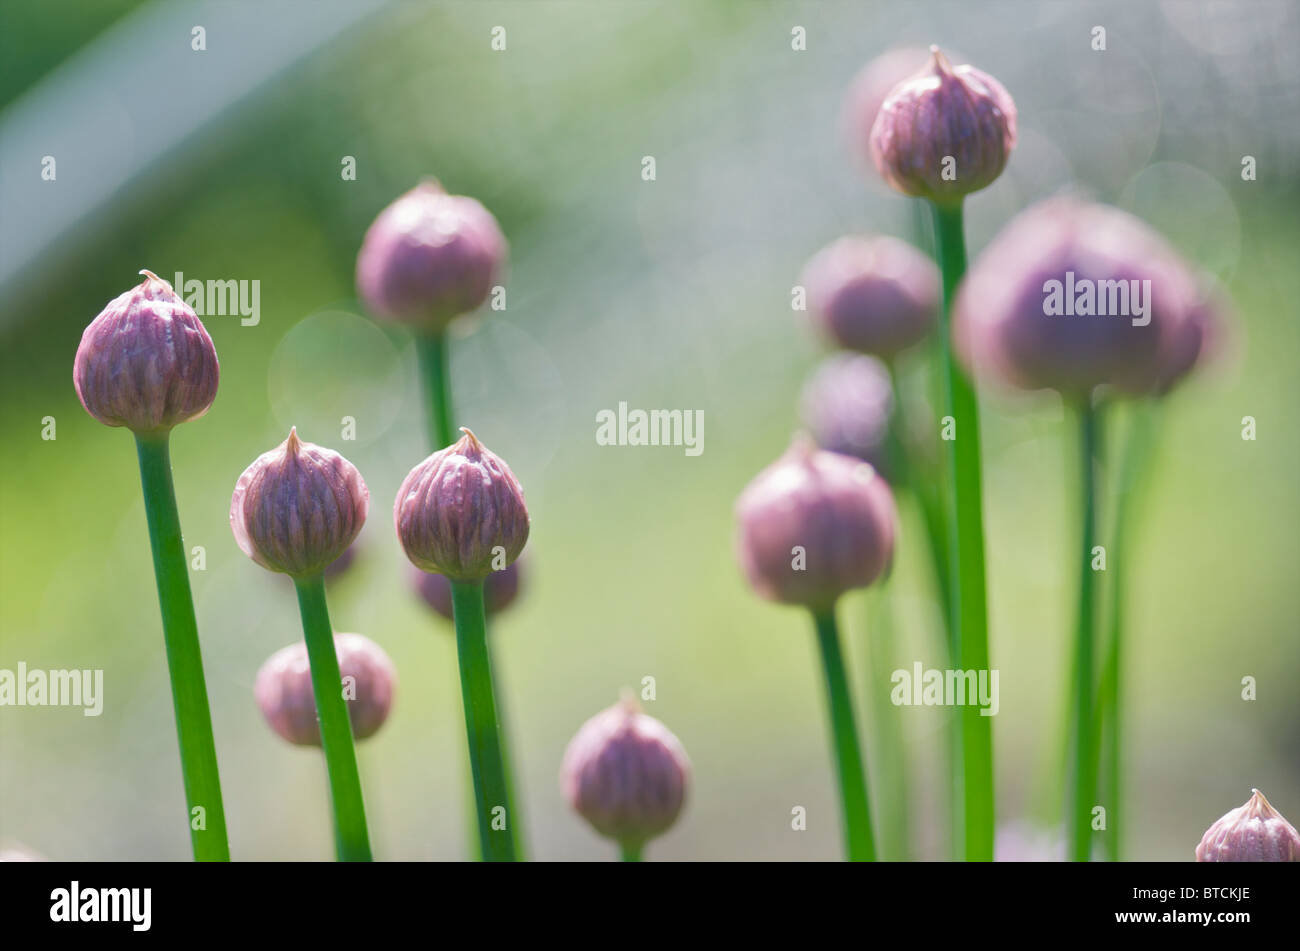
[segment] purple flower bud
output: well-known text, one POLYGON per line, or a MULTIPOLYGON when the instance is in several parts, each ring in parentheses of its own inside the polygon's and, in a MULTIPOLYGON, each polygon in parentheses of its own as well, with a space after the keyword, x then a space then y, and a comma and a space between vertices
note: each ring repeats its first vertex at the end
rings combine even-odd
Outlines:
POLYGON ((368 511, 369 492, 357 469, 340 454, 311 443, 300 441, 294 428, 284 443, 259 457, 243 472, 234 490, 230 512, 231 527, 240 549, 257 563, 271 570, 304 579, 321 573, 344 552, 360 532, 368 511))
MULTIPOLYGON (((288 742, 304 746, 321 746, 321 736, 306 643, 298 642, 276 652, 261 666, 253 689, 256 701, 270 727, 288 742)), ((360 634, 340 633, 333 636, 341 674, 340 688, 346 701, 354 738, 359 740, 369 738, 384 724, 391 710, 396 682, 396 672, 392 661, 379 645, 360 634)))
POLYGON ((819 329, 839 347, 889 357, 924 338, 935 324, 939 297, 939 276, 930 259, 907 243, 892 237, 848 236, 834 242, 816 254, 805 268, 802 281, 808 292, 810 316, 819 329))
MULTIPOLYGON (((490 616, 500 613, 513 604, 520 591, 520 569, 526 558, 522 554, 520 558, 500 571, 492 570, 484 580, 485 612, 490 616)), ((425 572, 412 567, 412 584, 418 594, 434 611, 449 620, 453 619, 451 583, 444 575, 425 572)))
POLYGON ((891 490, 868 463, 840 454, 816 449, 805 437, 797 438, 786 454, 759 474, 745 489, 736 503, 738 558, 752 587, 762 596, 781 603, 804 605, 815 610, 829 609, 845 591, 871 584, 891 563, 897 530, 897 515, 891 490))
POLYGON ((214 345, 203 324, 166 281, 144 269, 145 281, 111 301, 85 330, 74 362, 74 385, 83 406, 96 419, 108 426, 125 426, 137 433, 164 432, 180 423, 204 415, 216 397, 220 369, 214 345))
POLYGON ((1202 862, 1300 862, 1300 834, 1267 800, 1259 790, 1255 789, 1250 799, 1243 806, 1230 811, 1209 827, 1195 851, 1196 861, 1202 862))
POLYGON ((629 695, 619 703, 595 715, 582 726, 567 747, 561 767, 561 789, 568 803, 601 834, 636 848, 670 828, 682 810, 690 777, 690 762, 678 739, 660 721, 643 713, 629 695))
POLYGON ((947 205, 991 184, 1001 174, 1017 141, 1017 111, 1011 96, 996 79, 969 65, 953 67, 935 46, 928 68, 897 86, 881 106, 871 133, 871 149, 878 171, 897 191, 947 205))
POLYGON ((503 267, 508 247, 495 218, 477 201, 469 197, 448 195, 435 181, 426 181, 397 199, 382 212, 368 230, 357 260, 357 283, 363 301, 374 314, 428 330, 440 330, 455 316, 473 311, 484 302, 503 267))
POLYGON ((1194 370, 1220 356, 1235 320, 1228 302, 1216 289, 1207 289, 1199 301, 1190 308, 1184 321, 1178 326, 1162 356, 1155 393, 1162 395, 1168 393, 1194 370))
POLYGON ((874 172, 874 165, 870 145, 871 133, 881 106, 895 87, 924 69, 932 54, 924 47, 898 47, 887 50, 866 64, 853 79, 846 94, 841 114, 841 129, 855 157, 874 172))
POLYGON ((505 461, 484 447, 470 430, 462 427, 463 436, 456 444, 434 453, 410 471, 400 488, 393 510, 397 535, 410 561, 423 571, 442 574, 455 581, 479 581, 514 562, 522 551, 529 535, 529 518, 521 487, 505 461))
POLYGON ((884 475, 893 402, 889 371, 883 363, 871 356, 841 353, 833 355, 822 362, 803 389, 801 404, 802 418, 819 446, 826 450, 856 457, 867 462, 884 475))
POLYGON ((1030 207, 1012 220, 973 264, 956 298, 953 321, 954 346, 960 358, 974 373, 1029 389, 1049 388, 1077 396, 1105 383, 1130 393, 1151 393, 1188 366, 1187 349, 1200 350, 1199 338, 1189 343, 1186 325, 1200 305, 1201 293, 1195 276, 1160 237, 1138 219, 1120 210, 1067 198, 1053 198, 1030 207))

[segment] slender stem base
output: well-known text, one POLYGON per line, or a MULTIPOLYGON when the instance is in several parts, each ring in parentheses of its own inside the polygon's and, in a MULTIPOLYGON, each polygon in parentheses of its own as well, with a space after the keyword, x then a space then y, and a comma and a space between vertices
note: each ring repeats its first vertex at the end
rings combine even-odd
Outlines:
POLYGON ((641 862, 643 858, 643 853, 644 847, 643 843, 623 842, 620 845, 620 856, 622 861, 627 862, 641 862))
POLYGON ((424 385, 428 410, 426 414, 430 442, 434 452, 455 443, 450 385, 449 348, 445 331, 417 334, 415 339, 420 370, 424 385))
POLYGON ((1096 803, 1097 767, 1094 710, 1095 573, 1092 566, 1093 550, 1096 540, 1096 458, 1098 446, 1098 418, 1089 396, 1079 406, 1079 460, 1082 504, 1081 559, 1074 667, 1075 734, 1073 746, 1074 757, 1073 786, 1069 816, 1069 853, 1072 861, 1088 861, 1092 849, 1092 811, 1096 803))
POLYGON ((510 828, 515 819, 509 812, 509 800, 486 636, 486 629, 482 582, 463 582, 452 580, 451 584, 464 709, 482 852, 485 861, 515 861, 514 833, 510 828))
POLYGON ((337 856, 340 861, 368 861, 372 858, 354 742, 326 600, 323 579, 319 576, 295 580, 309 660, 333 807, 337 856))
POLYGON ((1154 408, 1147 403, 1131 405, 1120 465, 1108 566, 1110 570, 1107 652, 1102 672, 1097 714, 1102 727, 1101 743, 1105 753, 1104 771, 1105 779, 1104 799, 1107 809, 1107 825, 1104 840, 1109 860, 1120 861, 1122 851, 1121 825, 1122 821, 1123 769, 1123 662, 1126 582, 1132 578, 1128 562, 1131 523, 1138 508, 1135 503, 1152 449, 1154 408))
POLYGON ((875 861, 875 847, 870 814, 865 766, 859 744, 852 702, 843 660, 837 625, 833 608, 813 613, 826 683, 832 739, 841 796, 843 827, 848 861, 875 861))
POLYGON ((185 552, 175 497, 169 454, 169 434, 135 437, 166 647, 194 858, 199 861, 229 861, 229 847, 215 746, 185 552))
MULTIPOLYGON (((954 427, 952 438, 946 440, 950 497, 949 534, 950 579, 954 582, 951 600, 953 636, 960 670, 981 671, 989 669, 979 412, 971 380, 956 366, 951 350, 951 317, 954 295, 966 268, 962 205, 932 205, 936 255, 943 276, 944 302, 939 330, 944 411, 954 427)), ((965 858, 969 861, 992 861, 995 811, 991 717, 982 716, 979 706, 970 704, 960 707, 961 743, 955 755, 961 765, 963 808, 961 819, 965 858)))

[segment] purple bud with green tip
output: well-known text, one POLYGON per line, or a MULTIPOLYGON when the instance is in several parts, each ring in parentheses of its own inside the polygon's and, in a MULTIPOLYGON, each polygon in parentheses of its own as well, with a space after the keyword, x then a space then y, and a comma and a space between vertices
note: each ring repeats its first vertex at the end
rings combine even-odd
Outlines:
POLYGON ((629 695, 621 702, 595 715, 580 728, 565 751, 560 776, 562 792, 572 808, 601 834, 619 841, 626 848, 637 849, 672 826, 683 808, 691 775, 690 762, 679 740, 658 720, 643 713, 629 695))
POLYGON ((410 561, 420 570, 444 575, 454 581, 481 581, 517 560, 529 536, 529 517, 521 486, 505 461, 482 445, 471 431, 462 427, 463 437, 452 446, 434 453, 413 469, 401 485, 394 506, 394 522, 399 540, 410 561))
POLYGON ((230 518, 231 529, 241 550, 256 562, 269 570, 285 573, 297 579, 318 575, 345 552, 362 528, 368 511, 369 492, 358 470, 339 453, 299 439, 294 428, 283 444, 257 458, 239 478, 231 501, 230 518))
MULTIPOLYGON (((261 666, 253 688, 256 701, 270 727, 288 742, 303 746, 321 746, 321 736, 307 649, 304 642, 298 642, 276 652, 261 666)), ((359 634, 340 633, 333 636, 341 675, 341 687, 346 701, 353 734, 357 740, 369 738, 381 728, 391 711, 396 683, 396 672, 392 661, 377 643, 359 634)))
POLYGON ((125 426, 137 433, 163 433, 180 423, 202 416, 215 400, 220 369, 215 348, 203 324, 166 281, 144 269, 145 281, 111 301, 85 330, 74 363, 74 383, 79 398, 88 413, 107 426, 125 426))
POLYGON ((357 285, 364 303, 375 315, 426 330, 439 331, 456 316, 475 310, 484 302, 504 267, 508 247, 494 216, 475 199, 447 194, 436 181, 426 181, 397 199, 380 213, 366 234, 357 261, 357 285))

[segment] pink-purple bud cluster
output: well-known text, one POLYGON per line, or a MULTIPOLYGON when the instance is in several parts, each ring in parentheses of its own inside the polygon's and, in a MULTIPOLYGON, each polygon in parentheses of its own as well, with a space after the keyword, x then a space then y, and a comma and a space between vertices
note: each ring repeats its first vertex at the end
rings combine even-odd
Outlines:
MULTIPOLYGON (((255 699, 267 722, 276 733, 294 745, 321 746, 321 734, 306 643, 298 642, 276 652, 260 668, 254 686, 255 699)), ((392 661, 378 644, 360 634, 340 633, 333 636, 341 675, 340 690, 345 698, 354 737, 359 740, 372 736, 383 725, 391 711, 396 683, 396 672, 392 661)))
POLYGON ((826 450, 856 457, 869 463, 885 476, 889 477, 888 438, 893 408, 893 395, 889 369, 874 357, 861 354, 838 353, 824 359, 804 386, 801 399, 801 413, 804 423, 819 446, 826 450))
POLYGON ((196 313, 175 293, 169 283, 144 270, 145 281, 111 301, 85 330, 74 361, 74 384, 81 403, 91 415, 107 426, 124 426, 137 433, 159 433, 206 413, 217 395, 219 366, 214 344, 196 313))

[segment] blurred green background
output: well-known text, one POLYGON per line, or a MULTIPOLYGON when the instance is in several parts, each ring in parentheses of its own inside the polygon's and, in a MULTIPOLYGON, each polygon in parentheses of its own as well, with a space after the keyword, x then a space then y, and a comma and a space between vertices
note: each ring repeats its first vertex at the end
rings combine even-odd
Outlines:
MULTIPOLYGON (((800 384, 822 351, 789 300, 805 260, 847 231, 907 232, 910 207, 857 167, 839 129, 842 95, 857 69, 890 46, 941 43, 1004 81, 1020 107, 1021 143, 1002 179, 967 203, 972 255, 1024 204, 1071 185, 1138 212, 1227 285, 1241 321, 1231 356, 1170 399, 1132 555, 1128 856, 1187 861, 1206 826, 1259 787, 1292 822, 1300 821, 1300 499, 1298 471, 1300 34, 1294 3, 343 3, 18 2, 0 8, 0 668, 103 668, 107 698, 98 719, 71 708, 0 708, 0 839, 58 859, 187 859, 189 848, 160 625, 132 439, 87 417, 70 382, 82 328, 146 266, 161 275, 260 281, 260 323, 205 317, 222 362, 221 392, 209 415, 175 431, 172 454, 186 545, 206 548, 206 570, 192 572, 234 857, 244 859, 332 858, 323 763, 316 752, 287 747, 264 726, 250 692, 260 662, 301 635, 291 586, 241 555, 226 523, 231 489, 243 468, 297 425, 304 438, 339 449, 363 471, 374 501, 357 564, 330 588, 334 624, 381 642, 401 674, 394 716, 360 752, 377 858, 440 859, 466 855, 463 733, 450 628, 415 600, 388 513, 402 476, 427 453, 410 338, 361 317, 352 279, 356 250, 372 217, 425 174, 488 205, 512 243, 507 305, 454 342, 456 415, 514 467, 534 516, 526 597, 494 629, 533 858, 608 859, 614 851, 565 808, 556 783, 561 752, 581 722, 651 675, 658 689, 647 709, 677 733, 694 761, 694 784, 683 820, 648 853, 660 859, 829 859, 841 854, 815 645, 805 615, 756 600, 741 580, 731 552, 733 498, 789 441, 800 384), (596 447, 595 413, 619 405, 704 410, 704 450, 596 447), (1257 158, 1258 181, 1241 180, 1241 156, 1257 158), (1241 700, 1241 677, 1258 678, 1258 700, 1241 700), (342 416, 357 418, 356 442, 340 441, 342 416), (793 806, 808 809, 808 830, 791 831, 793 806), (1240 439, 1244 415, 1258 420, 1258 441, 1240 439), (1089 48, 1093 26, 1106 26, 1107 51, 1089 48), (41 181, 42 156, 57 158, 57 180, 41 181), (357 181, 340 179, 342 157, 356 157, 357 181), (641 181, 644 155, 656 157, 657 181, 641 181), (207 50, 191 50, 192 26, 205 26, 207 50), (792 27, 806 28, 807 50, 791 50, 792 27), (44 416, 57 419, 57 440, 41 439, 44 416), (506 27, 507 50, 489 45, 496 25, 506 27)), ((1058 400, 986 393, 984 446, 993 664, 1002 672, 995 732, 1000 820, 1052 825, 1060 778, 1059 739, 1075 579, 1070 436, 1058 400)), ((898 665, 943 663, 915 514, 907 507, 888 608, 855 595, 842 603, 864 724, 889 672, 868 669, 869 615, 893 614, 898 665)), ((948 855, 941 711, 898 710, 911 765, 912 855, 948 855)), ((898 778, 872 751, 872 788, 880 797, 898 778)))

